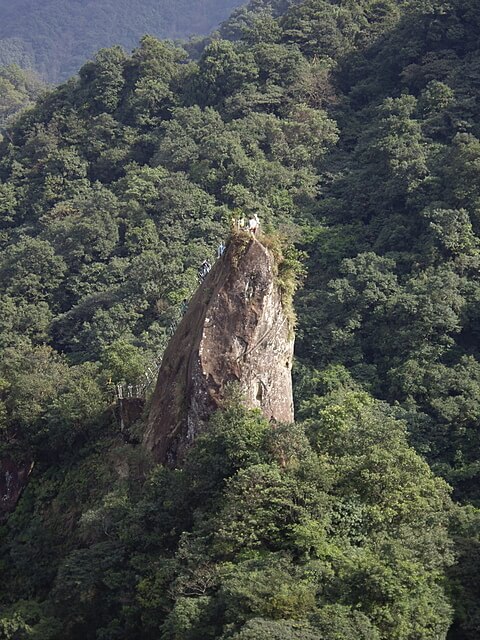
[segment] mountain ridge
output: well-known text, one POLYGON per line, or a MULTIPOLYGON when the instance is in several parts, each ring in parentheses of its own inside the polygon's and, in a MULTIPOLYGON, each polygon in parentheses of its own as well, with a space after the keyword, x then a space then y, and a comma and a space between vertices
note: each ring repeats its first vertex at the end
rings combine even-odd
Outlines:
POLYGON ((240 4, 240 0, 196 0, 192 3, 181 0, 173 5, 167 1, 139 0, 135 3, 125 0, 113 2, 109 0, 51 0, 41 3, 33 2, 11 3, 7 0, 0 0, 0 58, 5 64, 16 63, 22 65, 29 64, 37 70, 46 81, 56 83, 67 79, 100 48, 120 45, 130 51, 144 34, 149 34, 159 37, 177 39, 207 34, 229 16, 230 11, 240 4))

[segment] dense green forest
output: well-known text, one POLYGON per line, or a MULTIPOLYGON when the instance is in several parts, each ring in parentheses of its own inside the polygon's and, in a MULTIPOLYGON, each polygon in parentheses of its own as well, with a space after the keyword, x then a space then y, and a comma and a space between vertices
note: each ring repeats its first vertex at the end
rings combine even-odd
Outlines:
POLYGON ((146 36, 130 57, 117 47, 101 50, 74 78, 44 96, 9 127, 0 146, 0 456, 36 465, 18 506, 0 528, 0 637, 5 639, 326 640, 477 640, 480 636, 480 268, 480 8, 476 0, 306 0, 302 3, 256 1, 234 13, 217 36, 192 53, 146 36), (139 444, 142 423, 122 433, 112 412, 114 382, 135 380, 163 350, 182 303, 197 287, 197 267, 225 236, 232 213, 259 214, 264 229, 288 236, 305 255, 306 281, 297 296, 296 424, 272 426, 257 413, 245 410, 235 390, 223 410, 216 412, 180 471, 153 465, 139 444))
POLYGON ((199 34, 206 34, 228 16, 232 9, 241 4, 241 0, 129 0, 17 0, 0 0, 0 65, 16 64, 26 68, 35 68, 48 82, 58 82, 66 79, 77 72, 79 67, 101 47, 121 45, 129 50, 136 46, 140 37, 146 33, 165 38, 183 38, 199 34))

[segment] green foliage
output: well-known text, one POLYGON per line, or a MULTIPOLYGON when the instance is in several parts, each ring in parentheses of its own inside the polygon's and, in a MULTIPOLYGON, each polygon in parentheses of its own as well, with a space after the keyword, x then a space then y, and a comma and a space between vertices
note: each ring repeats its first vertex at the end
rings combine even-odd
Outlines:
POLYGON ((376 640, 381 637, 378 630, 365 614, 359 611, 344 605, 334 604, 332 605, 326 605, 319 610, 313 618, 315 627, 319 630, 321 637, 327 640, 346 640, 354 637, 360 640, 376 640))
POLYGON ((147 366, 147 362, 142 351, 124 339, 119 339, 105 348, 102 357, 102 364, 105 370, 105 376, 111 381, 117 382, 124 381, 129 384, 134 384, 144 373, 147 366))
POLYGON ((192 469, 192 474, 201 488, 204 482, 209 490, 220 488, 222 480, 230 476, 247 462, 261 462, 262 458, 260 446, 266 435, 268 427, 260 413, 252 414, 234 404, 226 407, 225 412, 215 414, 211 422, 208 434, 199 437, 195 451, 191 456, 188 464, 192 469))
POLYGON ((44 88, 44 85, 36 73, 28 69, 23 69, 15 64, 11 64, 7 66, 0 66, 0 133, 4 129, 9 120, 20 111, 33 104, 44 88))
POLYGON ((457 638, 463 633, 468 640, 475 638, 480 628, 480 621, 478 615, 478 601, 479 595, 477 577, 480 558, 479 520, 480 516, 479 509, 469 506, 457 506, 452 514, 451 528, 456 544, 458 562, 450 570, 451 587, 458 603, 458 619, 452 631, 452 637, 457 638))
MULTIPOLYGON (((117 46, 99 51, 71 81, 42 97, 7 126, 0 149, 0 425, 2 459, 37 462, 16 510, 0 528, 2 576, 0 630, 5 637, 206 640, 274 638, 404 640, 476 639, 479 633, 478 554, 480 356, 479 281, 480 141, 478 10, 475 2, 253 1, 224 24, 218 37, 182 48, 146 36, 130 56, 117 46), (196 442, 182 470, 152 468, 139 446, 124 443, 111 415, 111 382, 133 382, 162 352, 184 301, 196 290, 198 265, 225 239, 232 216, 258 214, 278 264, 278 279, 288 306, 293 295, 298 318, 296 379, 297 425, 274 425, 244 408, 234 394, 196 442), (287 235, 288 249, 274 238, 287 235)), ((9 66, 0 73, 4 118, 38 91, 31 75, 9 66)), ((6 13, 0 36, 21 13, 24 30, 45 33, 63 16, 48 2, 26 16, 21 2, 6 13)), ((72 69, 68 56, 35 48, 38 65, 57 77, 72 69)), ((0 59, 26 60, 26 40, 0 41, 0 59)), ((132 5, 120 2, 109 13, 113 33, 128 20, 133 34, 132 5)), ((92 54, 101 26, 91 5, 92 41, 78 40, 78 58, 92 54)), ((197 5, 177 2, 174 10, 187 21, 197 5)), ((77 23, 83 2, 70 13, 77 23)), ((149 25, 166 8, 159 3, 149 25)))
POLYGON ((91 363, 76 367, 69 367, 65 360, 46 346, 34 347, 22 346, 15 348, 11 347, 5 350, 1 370, 8 383, 4 383, 1 393, 5 414, 5 428, 7 432, 7 440, 17 449, 22 450, 22 456, 37 455, 44 457, 57 456, 67 452, 72 445, 81 443, 91 431, 100 428, 102 421, 102 414, 105 410, 105 400, 104 393, 97 380, 97 367, 91 363))
POLYGON ((72 4, 59 0, 49 0, 41 5, 32 6, 21 0, 14 5, 2 0, 0 8, 3 17, 0 29, 0 65, 8 65, 14 63, 26 68, 35 67, 46 78, 54 82, 62 81, 76 73, 78 68, 101 47, 119 44, 127 50, 131 50, 145 33, 150 33, 158 37, 175 39, 189 37, 194 33, 206 34, 228 16, 229 12, 239 4, 233 0, 216 0, 194 1, 178 0, 174 6, 165 0, 161 2, 135 3, 124 0, 113 2, 106 0, 95 2, 88 0, 72 4))
MULTIPOLYGON (((205 563, 220 562, 217 572, 210 566, 211 585, 220 584, 216 597, 223 605, 216 607, 211 600, 206 611, 224 611, 225 622, 234 626, 252 617, 288 621, 278 625, 279 631, 298 619, 313 634, 321 629, 328 636, 346 638, 353 629, 362 637, 408 637, 412 632, 428 639, 431 627, 439 633, 448 626, 449 607, 436 581, 443 563, 451 561, 445 527, 448 496, 445 484, 435 479, 426 465, 407 445, 403 425, 388 415, 388 410, 364 394, 325 398, 318 402, 324 409, 310 409, 319 419, 308 419, 306 426, 318 453, 299 435, 286 439, 274 428, 262 446, 264 461, 259 465, 255 459, 244 458, 241 469, 230 468, 224 491, 210 507, 204 500, 187 547, 183 547, 182 564, 188 548, 187 560, 205 568, 205 563), (355 615, 349 606, 362 611, 355 615)), ((214 430, 206 431, 199 446, 217 442, 219 422, 230 423, 232 408, 214 416, 214 430)), ((237 429, 229 434, 222 430, 228 441, 237 442, 237 429)), ((186 472, 197 478, 198 470, 187 466, 186 472)), ((291 434, 291 426, 282 433, 291 434)), ((194 448, 192 458, 198 455, 194 448)))
MULTIPOLYGON (((78 521, 79 541, 63 540, 63 557, 55 557, 54 582, 46 593, 45 611, 53 611, 64 632, 75 638, 92 630, 108 636, 117 625, 133 638, 140 628, 146 637, 178 638, 213 638, 288 637, 347 639, 354 633, 360 638, 432 638, 445 633, 451 613, 442 590, 442 570, 451 560, 446 530, 448 499, 444 486, 406 443, 403 425, 388 415, 388 410, 365 395, 352 397, 321 397, 305 425, 270 425, 255 412, 247 412, 233 396, 226 408, 217 412, 191 451, 185 468, 178 472, 156 467, 141 492, 134 476, 142 462, 125 451, 111 449, 110 460, 115 466, 121 459, 120 479, 98 475, 105 457, 90 455, 90 463, 48 483, 46 477, 29 487, 21 510, 6 525, 13 531, 28 517, 27 535, 31 535, 35 522, 48 521, 48 530, 37 539, 37 544, 59 545, 58 536, 72 517, 78 521), (57 509, 68 502, 74 479, 82 485, 74 514, 57 509), (54 511, 44 504, 54 494, 54 511), (36 489, 36 500, 26 498, 36 489)), ((11 538, 10 551, 21 565, 29 560, 11 538)))
POLYGON ((296 640, 318 640, 322 637, 311 628, 308 624, 283 620, 276 621, 266 620, 259 618, 254 618, 245 624, 239 632, 232 636, 226 636, 235 640, 285 640, 289 639, 296 640))

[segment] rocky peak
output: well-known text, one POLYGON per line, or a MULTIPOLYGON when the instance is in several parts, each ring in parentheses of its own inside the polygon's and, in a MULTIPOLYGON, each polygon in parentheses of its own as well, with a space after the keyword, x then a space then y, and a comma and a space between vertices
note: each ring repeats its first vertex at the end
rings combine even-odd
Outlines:
POLYGON ((267 419, 286 422, 293 422, 293 405, 291 372, 294 339, 292 323, 284 309, 281 292, 276 278, 277 266, 272 252, 257 240, 244 233, 239 233, 232 238, 223 257, 219 259, 194 296, 164 355, 152 401, 144 442, 157 461, 173 465, 179 463, 195 438, 204 428, 209 417, 222 403, 228 383, 237 382, 249 407, 261 409, 267 419))

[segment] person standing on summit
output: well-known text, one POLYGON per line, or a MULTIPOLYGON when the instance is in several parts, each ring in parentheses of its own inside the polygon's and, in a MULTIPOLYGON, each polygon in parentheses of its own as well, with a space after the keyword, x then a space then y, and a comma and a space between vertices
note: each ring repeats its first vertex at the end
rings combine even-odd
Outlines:
POLYGON ((255 215, 249 220, 248 229, 252 234, 252 235, 256 235, 257 232, 260 224, 259 218, 257 214, 253 214, 255 215))

